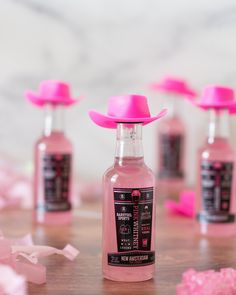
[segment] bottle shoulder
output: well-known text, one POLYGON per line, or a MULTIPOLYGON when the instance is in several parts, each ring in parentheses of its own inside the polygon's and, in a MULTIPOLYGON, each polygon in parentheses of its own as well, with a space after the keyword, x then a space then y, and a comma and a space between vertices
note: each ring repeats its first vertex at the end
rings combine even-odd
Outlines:
POLYGON ((141 164, 143 165, 136 165, 138 166, 133 165, 127 166, 129 165, 123 166, 113 165, 105 171, 103 178, 104 183, 112 183, 117 186, 122 187, 137 187, 154 186, 155 184, 155 176, 153 172, 146 164, 141 164))
POLYGON ((58 135, 53 134, 49 136, 45 136, 43 135, 36 141, 35 145, 35 149, 38 150, 48 152, 52 152, 71 153, 73 149, 73 146, 69 138, 66 137, 65 134, 56 134, 58 135))
POLYGON ((235 152, 233 148, 230 144, 229 142, 218 142, 211 144, 210 144, 206 142, 198 151, 199 156, 201 159, 210 160, 229 161, 234 161, 235 159, 235 152))

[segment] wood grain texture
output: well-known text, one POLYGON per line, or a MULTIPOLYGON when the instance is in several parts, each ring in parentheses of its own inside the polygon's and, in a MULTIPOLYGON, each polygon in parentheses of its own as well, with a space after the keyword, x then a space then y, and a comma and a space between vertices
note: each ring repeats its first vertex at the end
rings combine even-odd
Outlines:
POLYGON ((41 261, 47 266, 47 283, 41 286, 29 284, 29 294, 38 294, 45 295, 50 294, 57 295, 84 294, 82 295, 103 294, 112 294, 116 295, 129 294, 137 294, 148 295, 159 294, 163 295, 168 294, 175 294, 175 286, 181 279, 181 274, 189 268, 195 268, 198 270, 203 270, 211 268, 218 269, 224 267, 236 267, 236 238, 205 238, 198 235, 195 229, 195 224, 194 220, 180 217, 172 217, 168 216, 161 210, 158 214, 157 218, 158 222, 157 231, 157 246, 156 251, 158 255, 157 260, 156 274, 154 279, 149 281, 138 283, 121 283, 104 280, 101 273, 101 219, 83 216, 88 210, 94 212, 100 212, 100 205, 92 205, 82 206, 75 214, 72 226, 51 226, 45 227, 32 225, 31 220, 31 213, 28 211, 9 211, 1 212, 0 221, 0 227, 7 236, 18 236, 31 231, 36 244, 45 244, 61 248, 70 243, 79 249, 81 253, 75 261, 70 263, 66 258, 55 255, 41 261))

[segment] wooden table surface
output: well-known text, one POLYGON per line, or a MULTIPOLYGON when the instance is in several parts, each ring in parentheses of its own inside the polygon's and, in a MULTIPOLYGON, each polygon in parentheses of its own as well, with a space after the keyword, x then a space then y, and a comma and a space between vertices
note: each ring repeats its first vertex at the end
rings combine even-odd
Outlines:
POLYGON ((172 217, 168 216, 162 211, 159 212, 157 218, 158 222, 157 231, 157 263, 155 279, 144 282, 136 283, 127 283, 113 282, 102 278, 101 269, 101 230, 100 209, 99 205, 94 204, 92 205, 84 205, 76 211, 72 226, 52 226, 48 227, 38 226, 33 226, 31 222, 31 213, 28 211, 9 211, 1 212, 0 221, 0 227, 6 236, 17 236, 32 232, 35 243, 48 245, 62 248, 68 243, 70 243, 80 250, 80 254, 76 260, 72 262, 58 255, 51 256, 43 262, 47 267, 47 283, 43 285, 39 285, 29 284, 29 294, 40 294, 45 295, 49 294, 58 295, 83 294, 81 295, 96 294, 115 294, 119 295, 126 294, 162 294, 175 294, 175 286, 181 279, 181 274, 189 268, 195 268, 198 270, 203 270, 211 268, 218 269, 224 267, 236 267, 236 238, 215 238, 207 239, 198 235, 195 231, 193 220, 181 217, 172 217))

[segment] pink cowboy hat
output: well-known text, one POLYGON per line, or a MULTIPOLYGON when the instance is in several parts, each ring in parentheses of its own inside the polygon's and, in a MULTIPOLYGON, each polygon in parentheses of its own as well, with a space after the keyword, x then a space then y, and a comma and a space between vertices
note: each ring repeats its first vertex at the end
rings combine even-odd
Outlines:
POLYGON ((173 93, 175 94, 189 96, 194 97, 197 95, 195 91, 189 87, 186 81, 184 80, 172 77, 165 77, 159 82, 154 83, 150 85, 150 88, 154 90, 161 91, 169 93, 173 93))
POLYGON ((40 92, 36 93, 28 89, 25 93, 26 98, 32 103, 37 106, 42 107, 45 103, 58 104, 62 104, 66 106, 72 105, 78 101, 78 99, 73 98, 70 96, 70 92, 69 85, 66 83, 61 81, 51 80, 45 80, 47 81, 42 81, 39 86, 39 91, 40 92))
POLYGON ((215 108, 216 109, 225 109, 232 110, 236 108, 236 102, 234 98, 234 91, 232 88, 219 86, 215 85, 211 85, 205 87, 202 94, 201 99, 197 101, 191 101, 194 105, 199 107, 203 109, 215 108))
POLYGON ((115 129, 117 127, 117 123, 141 123, 145 125, 162 117, 167 113, 167 109, 163 109, 158 115, 151 117, 146 97, 141 95, 133 95, 117 96, 109 98, 108 105, 108 112, 106 116, 93 110, 89 111, 89 115, 93 122, 102 127, 107 128, 111 128, 115 129))

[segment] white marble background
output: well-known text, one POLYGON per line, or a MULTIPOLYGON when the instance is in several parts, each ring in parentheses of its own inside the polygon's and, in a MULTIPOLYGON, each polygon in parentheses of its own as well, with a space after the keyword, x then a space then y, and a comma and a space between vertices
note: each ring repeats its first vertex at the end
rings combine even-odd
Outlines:
MULTIPOLYGON (((74 95, 86 97, 81 103, 67 112, 67 131, 74 143, 76 154, 76 168, 81 179, 98 179, 113 160, 115 132, 94 126, 87 117, 87 109, 94 108, 105 113, 107 98, 111 95, 130 93, 142 93, 150 96, 153 114, 160 108, 155 101, 155 96, 146 89, 147 83, 158 79, 167 73, 188 78, 194 88, 200 90, 205 84, 216 83, 236 86, 236 0, 200 0, 196 1, 184 0, 0 0, 0 136, 1 140, 0 151, 25 163, 31 161, 33 143, 41 131, 43 123, 42 112, 25 102, 23 93, 26 88, 36 89, 41 79, 63 79, 71 83, 74 95)), ((197 146, 203 141, 206 115, 186 105, 183 111, 183 117, 188 127, 189 140, 187 157, 188 163, 188 182, 193 184, 195 172, 195 155, 197 146)), ((156 123, 145 128, 144 133, 145 152, 147 163, 154 168, 155 138, 156 123)), ((234 131, 233 143, 236 144, 236 128, 232 126, 234 131)), ((236 124, 236 120, 232 119, 232 125, 236 124)))

